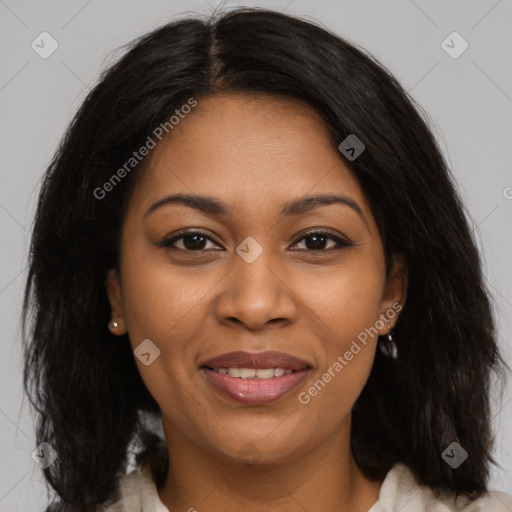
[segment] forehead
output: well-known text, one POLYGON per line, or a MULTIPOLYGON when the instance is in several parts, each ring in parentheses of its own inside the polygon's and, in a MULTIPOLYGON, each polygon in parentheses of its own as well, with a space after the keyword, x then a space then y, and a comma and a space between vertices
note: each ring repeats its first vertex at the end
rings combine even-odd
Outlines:
POLYGON ((368 210, 364 196, 354 175, 341 158, 320 115, 312 108, 297 100, 267 95, 226 94, 200 99, 196 107, 181 119, 151 153, 144 172, 134 190, 134 201, 145 206, 167 194, 178 192, 211 195, 221 198, 227 203, 251 208, 253 215, 268 210, 271 203, 282 204, 291 199, 308 194, 339 192, 352 197, 368 210))

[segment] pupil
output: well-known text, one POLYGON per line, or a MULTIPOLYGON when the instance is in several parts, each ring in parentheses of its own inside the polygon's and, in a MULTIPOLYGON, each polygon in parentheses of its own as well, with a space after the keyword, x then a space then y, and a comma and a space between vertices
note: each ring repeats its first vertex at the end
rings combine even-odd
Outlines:
POLYGON ((309 235, 306 239, 306 245, 309 250, 317 250, 323 248, 324 245, 326 240, 326 237, 321 235, 309 235), (313 243, 311 244, 307 242, 311 240, 315 240, 317 241, 313 243))
POLYGON ((205 237, 201 235, 197 235, 193 234, 194 235, 188 235, 184 237, 183 242, 184 245, 186 249, 191 250, 195 250, 202 249, 204 244, 206 240, 205 237), (198 240, 200 240, 200 241, 198 245, 198 240), (201 243, 202 240, 202 245, 201 243))

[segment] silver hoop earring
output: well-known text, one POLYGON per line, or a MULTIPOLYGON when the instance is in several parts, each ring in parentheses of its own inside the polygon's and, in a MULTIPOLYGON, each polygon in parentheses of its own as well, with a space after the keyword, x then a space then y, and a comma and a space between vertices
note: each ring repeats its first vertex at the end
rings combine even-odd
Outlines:
POLYGON ((396 343, 395 343, 391 334, 391 327, 387 318, 386 317, 386 321, 389 330, 386 336, 386 341, 380 344, 380 348, 383 354, 393 359, 397 359, 398 353, 396 343))

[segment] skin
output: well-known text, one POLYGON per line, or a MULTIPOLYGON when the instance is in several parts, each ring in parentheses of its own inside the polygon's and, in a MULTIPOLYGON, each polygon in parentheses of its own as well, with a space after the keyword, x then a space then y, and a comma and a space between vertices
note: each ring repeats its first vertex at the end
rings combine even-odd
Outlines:
MULTIPOLYGON (((164 485, 157 490, 161 500, 172 511, 220 512, 242 509, 252 511, 365 512, 378 500, 381 481, 368 480, 356 464, 350 450, 351 409, 369 377, 378 340, 370 337, 365 347, 307 404, 299 403, 298 394, 308 390, 348 349, 360 333, 374 324, 396 303, 404 304, 406 274, 402 260, 395 258, 390 275, 386 280, 383 245, 367 199, 334 145, 318 113, 298 101, 264 95, 226 94, 203 99, 150 154, 148 165, 136 184, 125 216, 121 244, 120 276, 112 269, 106 281, 113 317, 119 324, 116 334, 128 332, 133 348, 149 338, 162 353, 148 367, 135 358, 143 381, 160 406, 170 458, 170 470, 164 485), (259 351, 279 350, 307 360, 313 368, 299 389, 275 402, 263 405, 246 405, 231 400, 213 387, 199 370, 201 361, 235 350, 259 351), (146 215, 151 205, 169 194, 192 193, 217 197, 233 210, 226 216, 214 216, 180 204, 167 204, 146 215), (358 204, 363 216, 344 204, 325 205, 297 216, 279 217, 283 203, 305 196, 334 193, 347 196, 358 204), (177 240, 174 249, 157 245, 184 228, 198 229, 213 240, 197 244, 202 252, 192 250, 194 239, 177 240), (249 264, 237 254, 236 247, 250 235, 264 250, 256 260, 249 264), (318 227, 355 244, 334 250, 338 243, 328 238, 314 251, 314 241, 304 235, 318 227), (246 464, 243 454, 249 451, 255 454, 256 462, 246 464)), ((381 336, 390 330, 383 321, 378 330, 381 336)), ((389 321, 392 328, 399 314, 389 321)))

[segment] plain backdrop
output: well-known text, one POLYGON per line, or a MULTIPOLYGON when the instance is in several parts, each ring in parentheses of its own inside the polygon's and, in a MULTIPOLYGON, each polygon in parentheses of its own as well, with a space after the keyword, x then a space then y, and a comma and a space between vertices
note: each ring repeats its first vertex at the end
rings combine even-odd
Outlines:
MULTIPOLYGON (((0 198, 0 322, 2 326, 0 366, 0 512, 43 511, 46 503, 41 471, 30 456, 35 447, 33 418, 22 392, 19 315, 26 273, 27 249, 40 180, 72 116, 117 48, 136 37, 183 14, 210 13, 219 5, 218 0, 171 1, 157 0, 66 0, 40 1, 0 0, 1 73, 0 78, 1 179, 0 198), (57 50, 44 60, 30 44, 46 31, 59 44, 57 50)), ((507 362, 512 366, 511 220, 512 208, 511 141, 512 79, 510 53, 512 46, 512 0, 460 0, 456 1, 394 0, 385 2, 378 0, 277 0, 264 2, 222 3, 228 9, 237 5, 265 6, 316 21, 369 51, 385 64, 430 116, 431 125, 450 164, 468 208, 485 262, 486 277, 495 298, 500 341, 507 362)), ((493 467, 491 487, 512 494, 512 388, 510 380, 501 401, 494 400, 495 457, 500 467, 493 467)))

